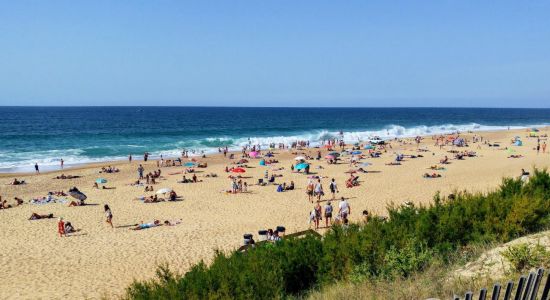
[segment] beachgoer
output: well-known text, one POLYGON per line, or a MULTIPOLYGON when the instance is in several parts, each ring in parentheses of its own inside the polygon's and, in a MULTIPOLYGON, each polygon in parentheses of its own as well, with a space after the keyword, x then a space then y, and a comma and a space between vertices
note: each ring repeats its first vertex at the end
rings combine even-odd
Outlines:
POLYGON ((320 201, 322 195, 324 194, 322 185, 320 180, 319 178, 315 186, 314 192, 317 197, 317 200, 320 201))
POLYGON ((333 208, 330 201, 328 201, 324 208, 324 212, 326 227, 327 227, 332 224, 332 216, 333 208))
POLYGON ((348 215, 352 214, 351 213, 351 208, 349 204, 345 198, 343 196, 339 204, 339 215, 340 215, 342 219, 346 219, 348 215))
POLYGON ((106 221, 113 229, 114 227, 112 223, 112 219, 113 217, 112 212, 110 208, 106 203, 104 206, 104 212, 106 219, 106 221))
POLYGON ((30 218, 28 219, 31 220, 48 219, 53 218, 53 214, 41 215, 40 215, 36 213, 32 213, 30 218))
POLYGON ((64 161, 61 157, 60 161, 60 165, 62 170, 64 167, 64 161))
POLYGON ((58 233, 60 237, 66 236, 65 229, 65 224, 62 217, 59 217, 58 220, 58 233))
POLYGON ((144 169, 144 167, 140 164, 138 168, 139 179, 144 179, 143 175, 144 169))
POLYGON ((318 229, 319 227, 319 223, 322 218, 322 209, 318 201, 317 203, 314 207, 315 217, 314 216, 315 229, 318 229))
POLYGON ((337 185, 334 178, 333 177, 329 186, 332 196, 332 199, 335 199, 335 193, 338 192, 339 192, 337 186, 337 185))
POLYGON ((36 162, 34 167, 35 169, 35 173, 37 174, 41 173, 39 171, 39 167, 37 163, 36 162))

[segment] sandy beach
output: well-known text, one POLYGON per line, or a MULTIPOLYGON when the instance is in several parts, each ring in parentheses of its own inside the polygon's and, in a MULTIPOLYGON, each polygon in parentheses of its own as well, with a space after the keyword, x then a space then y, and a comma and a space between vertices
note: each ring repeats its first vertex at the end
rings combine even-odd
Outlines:
MULTIPOLYGON (((290 170, 296 155, 315 155, 319 149, 302 150, 274 150, 278 162, 269 167, 259 166, 259 159, 251 159, 242 179, 249 184, 249 193, 232 194, 224 192, 232 187, 224 168, 240 158, 240 153, 235 154, 236 159, 231 160, 220 155, 210 156, 199 161, 208 163, 208 168, 197 168, 198 183, 179 184, 185 167, 162 167, 162 178, 154 187, 155 191, 161 188, 173 188, 184 200, 175 202, 145 203, 134 198, 155 194, 144 190, 144 186, 131 186, 137 179, 137 167, 142 163, 146 173, 157 170, 157 161, 143 161, 103 163, 41 174, 0 174, 0 196, 14 206, 14 196, 26 200, 22 206, 0 210, 0 269, 4 275, 0 291, 0 299, 96 298, 120 296, 132 281, 152 278, 159 264, 168 263, 175 271, 184 272, 197 261, 211 259, 215 249, 229 251, 241 245, 243 233, 257 234, 257 230, 285 226, 289 233, 309 228, 308 216, 314 205, 308 201, 305 191, 307 176, 290 170), (28 203, 31 198, 47 196, 48 191, 66 191, 74 185, 88 196, 87 206, 72 207, 59 203, 37 205, 28 203), (274 185, 260 186, 256 184, 267 169, 272 174, 272 168, 285 168, 273 173, 283 175, 276 178, 276 183, 295 181, 296 190, 277 193, 274 185), (137 231, 129 230, 130 225, 156 220, 181 220, 180 224, 137 231), (81 231, 63 239, 57 235, 57 219, 60 215, 81 231), (112 208, 114 229, 106 224, 103 209, 105 203, 112 208), (106 185, 115 189, 94 189, 93 184, 98 177, 107 179, 106 185), (54 214, 55 218, 29 221, 31 213, 54 214), (101 166, 114 165, 121 170, 117 173, 100 174, 101 166), (80 176, 74 179, 52 179, 60 174, 80 176), (23 185, 10 185, 14 178, 26 181, 23 185), (211 173, 216 173, 218 177, 205 177, 211 173)), ((329 165, 323 160, 310 160, 312 172, 321 177, 326 194, 322 200, 329 200, 328 186, 331 178, 335 178, 340 190, 337 196, 349 198, 352 211, 351 221, 361 221, 361 211, 367 209, 375 214, 384 215, 390 203, 400 204, 407 201, 419 204, 429 204, 437 191, 445 195, 457 190, 486 191, 496 187, 504 176, 519 176, 522 168, 531 171, 533 167, 544 168, 550 166, 549 148, 545 154, 536 152, 537 138, 528 138, 526 130, 465 133, 460 135, 470 142, 474 134, 492 143, 499 143, 500 147, 490 147, 484 143, 469 143, 469 147, 459 148, 447 146, 440 149, 429 135, 417 146, 413 139, 391 142, 391 148, 379 158, 367 158, 360 161, 373 163, 368 167, 369 173, 359 173, 360 186, 350 188, 344 187, 350 165, 345 157, 337 165, 329 165), (474 151, 478 156, 456 161, 448 150, 474 151), (395 153, 422 156, 417 158, 405 158, 401 165, 385 165, 394 160, 395 153), (445 170, 433 171, 428 168, 437 164, 446 154, 450 159, 450 164, 444 165, 445 170), (502 148, 511 147, 511 138, 520 135, 524 146, 514 146, 515 153, 502 148), (441 178, 423 178, 423 173, 441 173, 441 178), (507 158, 511 154, 524 156, 520 158, 507 158)), ((540 129, 539 135, 548 134, 549 127, 540 129)), ((328 150, 322 149, 323 158, 328 150)))

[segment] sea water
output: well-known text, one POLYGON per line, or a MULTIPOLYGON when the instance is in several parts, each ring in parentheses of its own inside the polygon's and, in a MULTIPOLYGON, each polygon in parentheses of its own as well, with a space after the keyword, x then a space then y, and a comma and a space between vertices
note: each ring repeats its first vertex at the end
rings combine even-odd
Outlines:
POLYGON ((153 158, 162 155, 167 157, 179 156, 183 149, 208 153, 217 152, 220 146, 236 150, 249 143, 262 145, 265 149, 270 143, 291 143, 298 140, 309 140, 314 144, 339 135, 341 130, 347 142, 365 141, 374 136, 389 138, 456 132, 491 130, 542 126, 550 123, 550 109, 447 108, 240 108, 218 107, 0 107, 0 172, 13 172, 32 171, 36 162, 43 169, 59 169, 61 157, 67 166, 93 162, 127 159, 130 153, 138 160, 145 152, 150 152, 153 158))

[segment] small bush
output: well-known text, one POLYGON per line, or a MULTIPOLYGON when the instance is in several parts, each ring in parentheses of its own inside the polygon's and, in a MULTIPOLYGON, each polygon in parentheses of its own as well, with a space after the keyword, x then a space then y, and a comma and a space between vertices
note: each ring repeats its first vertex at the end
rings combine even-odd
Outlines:
POLYGON ((543 246, 539 244, 535 245, 530 245, 526 243, 522 243, 517 245, 511 246, 502 253, 502 255, 511 265, 514 271, 521 273, 536 267, 548 267, 550 264, 550 252, 546 250, 543 246))

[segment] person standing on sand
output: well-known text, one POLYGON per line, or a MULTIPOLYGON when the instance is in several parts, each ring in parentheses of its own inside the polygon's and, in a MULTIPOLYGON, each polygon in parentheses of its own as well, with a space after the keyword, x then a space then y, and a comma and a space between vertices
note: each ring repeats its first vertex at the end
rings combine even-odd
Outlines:
POLYGON ((144 169, 144 167, 140 164, 138 168, 139 179, 144 179, 143 175, 144 169))
POLYGON ((65 224, 62 217, 59 217, 58 222, 58 233, 60 237, 66 236, 65 229, 65 224))
POLYGON ((62 170, 64 167, 64 161, 61 157, 60 161, 60 165, 62 170))
POLYGON ((114 228, 112 223, 112 219, 113 217, 112 212, 110 208, 106 203, 104 206, 104 211, 106 219, 106 222, 112 227, 110 228, 114 228))
POLYGON ((129 163, 133 162, 132 161, 132 156, 130 153, 128 157, 129 163))
POLYGON ((547 144, 546 146, 546 142, 545 141, 542 145, 542 153, 545 154, 546 148, 547 144))
POLYGON ((333 177, 329 186, 332 196, 332 200, 336 199, 335 198, 335 193, 338 192, 339 192, 337 186, 337 185, 334 178, 333 177))
POLYGON ((328 229, 330 223, 331 226, 332 222, 332 216, 333 208, 330 201, 328 201, 324 208, 324 213, 326 226, 328 229))
POLYGON ((321 196, 325 193, 323 193, 323 189, 320 178, 318 181, 315 186, 314 191, 315 195, 317 196, 317 200, 319 201, 321 200, 321 196))
POLYGON ((343 196, 339 204, 339 214, 342 219, 347 219, 348 215, 352 214, 351 213, 351 208, 349 204, 345 198, 343 196))
POLYGON ((41 173, 39 171, 39 167, 37 163, 36 162, 34 167, 35 169, 35 173, 37 174, 41 173))

